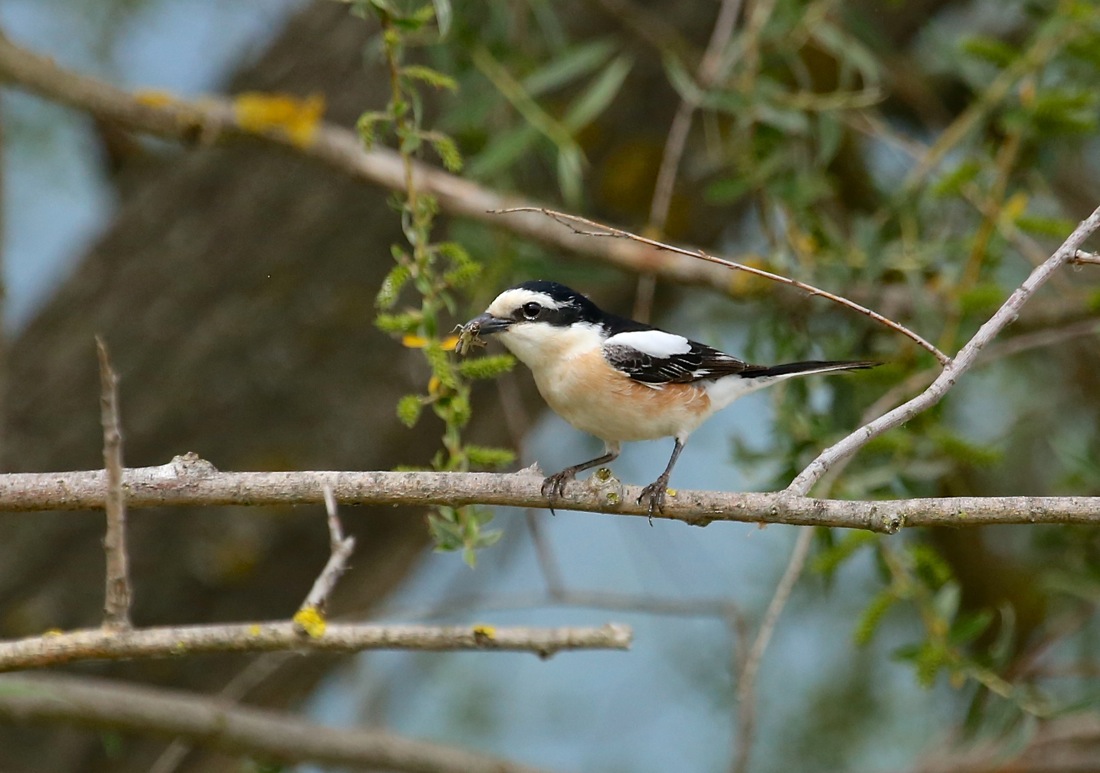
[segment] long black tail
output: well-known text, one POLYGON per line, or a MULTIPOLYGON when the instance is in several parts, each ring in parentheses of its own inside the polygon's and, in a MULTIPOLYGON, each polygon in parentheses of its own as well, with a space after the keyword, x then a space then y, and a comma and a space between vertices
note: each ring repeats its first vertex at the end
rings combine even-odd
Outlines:
POLYGON ((769 377, 776 377, 872 368, 881 364, 880 362, 870 361, 804 361, 771 366, 749 366, 737 375, 746 378, 769 377))

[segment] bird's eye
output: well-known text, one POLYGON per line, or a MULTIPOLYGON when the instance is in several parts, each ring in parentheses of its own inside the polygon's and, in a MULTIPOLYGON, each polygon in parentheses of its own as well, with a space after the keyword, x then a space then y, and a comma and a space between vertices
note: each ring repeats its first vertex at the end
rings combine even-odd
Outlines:
POLYGON ((527 302, 522 307, 522 312, 525 318, 529 320, 535 320, 542 309, 540 304, 536 302, 527 302))

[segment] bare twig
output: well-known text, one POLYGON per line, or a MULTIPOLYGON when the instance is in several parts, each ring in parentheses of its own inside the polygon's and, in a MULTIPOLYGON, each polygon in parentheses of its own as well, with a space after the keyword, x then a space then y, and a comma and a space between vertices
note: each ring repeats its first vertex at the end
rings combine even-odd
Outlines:
POLYGON ((1070 262, 1081 265, 1088 264, 1100 264, 1100 255, 1082 250, 1078 249, 1075 252, 1070 262))
POLYGON ((991 344, 1001 331, 1016 319, 1021 309, 1040 287, 1058 270, 1074 259, 1082 243, 1100 227, 1100 207, 1082 222, 1046 262, 1039 265, 959 352, 927 389, 916 397, 862 427, 823 452, 798 475, 785 490, 791 494, 806 495, 817 481, 838 461, 856 452, 872 439, 888 430, 901 425, 940 401, 959 379, 976 361, 984 348, 991 344))
POLYGON ((105 498, 106 532, 103 544, 106 556, 106 581, 103 626, 109 630, 126 630, 131 628, 130 611, 132 592, 129 576, 126 540, 126 504, 123 485, 122 439, 118 406, 117 374, 112 369, 107 348, 103 340, 96 336, 101 392, 101 418, 103 429, 107 492, 105 498))
POLYGON ((299 609, 299 613, 309 610, 314 610, 323 615, 326 603, 339 578, 347 570, 347 563, 355 548, 355 538, 350 536, 345 538, 337 510, 337 504, 331 485, 325 484, 322 488, 330 536, 330 558, 299 609))
POLYGON ((0 676, 0 718, 10 722, 55 724, 63 721, 84 727, 186 738, 194 743, 232 753, 245 754, 284 764, 306 762, 358 769, 403 771, 410 773, 539 773, 540 769, 456 747, 406 738, 375 730, 350 730, 319 726, 272 710, 225 705, 213 699, 170 690, 124 685, 109 680, 54 674, 0 676))
POLYGON ((0 643, 0 671, 47 667, 80 661, 116 660, 137 658, 150 659, 219 652, 264 652, 294 650, 305 652, 353 653, 365 650, 388 649, 431 651, 495 650, 532 652, 547 658, 560 651, 582 649, 628 649, 632 635, 629 627, 610 623, 597 628, 495 628, 491 626, 430 626, 332 623, 326 626, 322 635, 303 637, 297 625, 290 622, 259 623, 145 628, 111 632, 95 629, 50 633, 40 636, 0 643))
POLYGON ((774 592, 752 645, 740 670, 736 696, 738 707, 738 724, 736 738, 737 748, 731 767, 732 773, 743 773, 747 770, 756 723, 755 690, 756 680, 763 657, 782 612, 804 568, 813 538, 813 529, 802 529, 797 538, 786 568, 774 592))
MULTIPOLYGON (((338 502, 347 505, 502 505, 527 508, 547 508, 547 503, 540 491, 544 476, 532 469, 510 474, 489 473, 319 471, 219 473, 208 463, 190 454, 165 465, 125 470, 124 483, 130 508, 194 505, 276 505, 320 503, 322 485, 330 484, 338 502)), ((893 533, 905 526, 972 526, 1015 523, 1100 523, 1100 497, 972 497, 869 501, 813 499, 788 493, 746 493, 680 490, 666 500, 664 513, 655 516, 700 526, 719 521, 827 526, 893 533)), ((103 470, 55 473, 16 473, 0 475, 0 512, 103 509, 107 490, 103 470)), ((604 482, 594 487, 586 480, 570 483, 555 508, 648 517, 648 507, 636 503, 641 487, 604 482)))
MULTIPOLYGON (((358 135, 347 129, 322 122, 306 145, 276 127, 260 130, 241 125, 231 101, 213 98, 191 101, 180 99, 144 99, 110 84, 58 65, 52 59, 17 45, 0 33, 0 81, 134 130, 187 143, 219 143, 243 139, 265 143, 321 163, 349 177, 393 190, 405 190, 406 180, 401 155, 384 147, 365 151, 358 135)), ((623 241, 600 241, 574 235, 539 216, 519 216, 505 220, 489 214, 495 210, 537 207, 531 200, 491 190, 432 166, 415 161, 412 166, 416 189, 433 195, 443 211, 484 223, 580 255, 593 256, 629 271, 655 273, 674 282, 710 286, 724 293, 729 291, 728 272, 695 260, 675 255, 661 256, 645 245, 623 241)))
POLYGON ((944 365, 950 362, 950 358, 925 339, 907 328, 851 300, 793 279, 712 255, 700 249, 675 246, 642 236, 580 216, 540 207, 526 206, 496 210, 496 214, 527 213, 540 213, 564 225, 578 235, 593 237, 610 237, 638 242, 660 250, 690 257, 729 268, 742 271, 783 284, 797 288, 812 296, 819 296, 858 312, 887 327, 904 335, 932 354, 944 365), (580 225, 599 230, 585 230, 580 225))

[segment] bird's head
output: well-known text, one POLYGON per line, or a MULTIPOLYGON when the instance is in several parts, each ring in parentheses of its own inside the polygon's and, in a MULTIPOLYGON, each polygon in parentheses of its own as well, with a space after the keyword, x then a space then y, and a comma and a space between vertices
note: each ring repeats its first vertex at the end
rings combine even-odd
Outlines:
POLYGON ((517 358, 533 369, 599 345, 606 336, 601 322, 604 316, 597 306, 578 292, 555 282, 539 280, 526 282, 504 291, 491 303, 485 312, 466 324, 463 328, 482 336, 496 335, 517 358))

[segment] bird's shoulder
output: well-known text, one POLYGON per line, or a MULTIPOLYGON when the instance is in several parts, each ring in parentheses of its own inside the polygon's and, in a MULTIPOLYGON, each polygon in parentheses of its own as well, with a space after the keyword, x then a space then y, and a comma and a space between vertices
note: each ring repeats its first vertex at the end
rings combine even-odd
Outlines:
POLYGON ((746 369, 746 363, 717 349, 676 334, 623 318, 615 318, 606 326, 608 334, 602 345, 603 356, 613 367, 636 381, 653 385, 684 383, 714 379, 738 373, 746 369))

